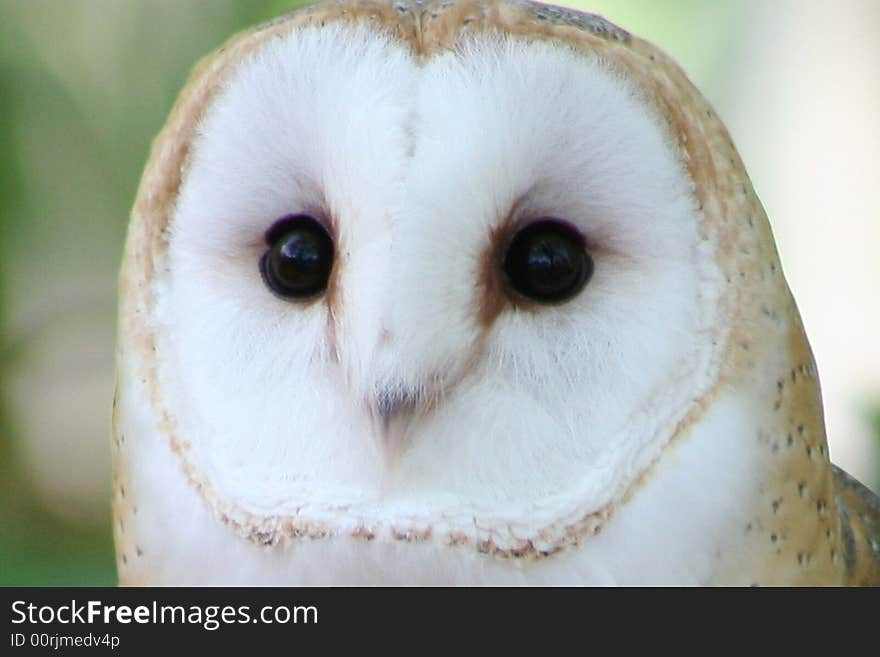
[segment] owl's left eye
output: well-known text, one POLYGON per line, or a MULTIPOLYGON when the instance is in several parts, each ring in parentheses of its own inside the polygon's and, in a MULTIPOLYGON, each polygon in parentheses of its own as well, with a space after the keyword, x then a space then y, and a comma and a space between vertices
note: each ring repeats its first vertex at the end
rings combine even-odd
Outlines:
POLYGON ((319 221, 308 215, 294 215, 278 221, 266 237, 270 247, 260 260, 260 269, 265 283, 273 292, 288 299, 303 300, 317 296, 326 290, 332 268, 334 253, 333 241, 329 233, 319 221))
POLYGON ((534 222, 517 232, 508 246, 504 259, 503 268, 509 286, 516 293, 533 301, 546 304, 560 303, 571 299, 580 292, 592 276, 594 265, 592 258, 586 250, 583 237, 565 222, 551 218, 545 218, 534 222))

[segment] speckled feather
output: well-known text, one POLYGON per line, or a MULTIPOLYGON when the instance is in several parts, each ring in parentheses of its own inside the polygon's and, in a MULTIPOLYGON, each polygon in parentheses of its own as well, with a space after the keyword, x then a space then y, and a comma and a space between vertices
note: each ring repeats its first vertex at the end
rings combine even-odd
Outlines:
MULTIPOLYGON (((765 452, 767 473, 761 491, 762 503, 742 529, 742 550, 749 558, 749 584, 880 584, 880 510, 876 497, 829 462, 816 368, 798 313, 784 278, 767 219, 723 123, 677 65, 658 49, 599 17, 571 10, 520 1, 462 0, 381 2, 359 0, 316 4, 240 34, 198 65, 155 144, 134 206, 120 282, 119 352, 130 355, 125 375, 137 379, 152 403, 160 424, 191 483, 211 505, 217 518, 247 540, 270 545, 306 538, 320 539, 328 530, 288 517, 257 518, 214 494, 209 483, 187 458, 188 443, 176 433, 174 417, 163 404, 156 371, 154 326, 148 320, 155 304, 154 272, 164 269, 167 250, 166 230, 177 197, 195 127, 229 69, 267 40, 305 25, 321 25, 334 21, 366 21, 385 28, 422 58, 456 47, 463 33, 498 29, 523 38, 551 41, 598 57, 636 83, 650 104, 666 122, 690 174, 702 211, 701 233, 717 242, 717 261, 728 283, 720 301, 722 360, 713 392, 681 424, 667 449, 686 436, 689 424, 696 423, 722 389, 750 387, 766 402, 752 435, 741 435, 742 441, 757 441, 765 452), (785 365, 768 377, 765 362, 782 354, 785 365)), ((115 530, 120 581, 135 584, 152 578, 136 565, 142 554, 137 531, 137 501, 127 491, 129 473, 125 437, 118 422, 123 398, 114 401, 115 479, 114 492, 115 530)), ((548 537, 549 549, 524 544, 521 555, 458 536, 421 536, 416 530, 399 532, 395 540, 441 540, 455 549, 476 550, 503 558, 549 558, 588 539, 616 509, 612 505, 548 537)), ((652 473, 649 469, 617 504, 624 503, 652 473)), ((743 582, 736 572, 718 575, 718 582, 743 582)), ((358 538, 373 539, 368 528, 358 538)))

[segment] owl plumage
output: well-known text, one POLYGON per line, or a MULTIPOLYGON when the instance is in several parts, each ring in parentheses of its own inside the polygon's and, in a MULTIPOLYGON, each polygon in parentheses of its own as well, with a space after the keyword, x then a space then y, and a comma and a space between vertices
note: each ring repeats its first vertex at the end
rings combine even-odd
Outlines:
POLYGON ((155 144, 134 206, 121 274, 115 438, 115 534, 121 583, 871 584, 880 581, 877 498, 829 462, 816 367, 764 213, 723 124, 676 64, 655 47, 596 16, 526 1, 436 2, 330 2, 306 8, 238 35, 198 66, 155 144), (529 226, 550 216, 557 231, 576 233, 592 262, 584 289, 548 303, 522 294, 509 268, 512 246, 529 226), (320 295, 293 302, 267 290, 266 254, 278 226, 292 217, 316 217, 333 244, 333 268, 320 295))

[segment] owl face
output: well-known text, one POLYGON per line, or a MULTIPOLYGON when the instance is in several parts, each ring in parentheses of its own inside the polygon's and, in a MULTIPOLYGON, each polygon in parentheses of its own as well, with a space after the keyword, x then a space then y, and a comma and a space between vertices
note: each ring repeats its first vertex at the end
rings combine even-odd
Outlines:
POLYGON ((316 5, 238 35, 198 66, 156 142, 134 206, 121 275, 115 438, 115 539, 122 583, 846 583, 855 533, 839 521, 814 362, 763 211, 723 124, 680 69, 655 47, 595 16, 521 0, 351 0, 316 5))
POLYGON ((427 57, 373 24, 332 23, 300 27, 266 41, 225 73, 197 123, 165 234, 168 248, 155 279, 156 392, 190 477, 224 515, 242 518, 293 518, 332 533, 408 531, 477 538, 488 532, 500 549, 544 541, 584 518, 597 517, 631 490, 717 380, 719 291, 725 279, 715 260, 716 238, 701 225, 702 208, 674 132, 640 88, 609 61, 559 44, 492 29, 462 36, 453 47, 427 57))

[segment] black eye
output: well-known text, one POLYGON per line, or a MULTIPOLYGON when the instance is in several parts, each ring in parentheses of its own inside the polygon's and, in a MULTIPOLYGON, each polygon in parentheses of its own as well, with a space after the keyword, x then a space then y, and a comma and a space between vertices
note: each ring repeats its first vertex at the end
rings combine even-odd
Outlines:
POLYGON ((594 267, 593 260, 586 250, 583 237, 566 223, 553 219, 541 219, 530 224, 516 234, 509 245, 504 258, 503 268, 510 286, 522 296, 541 303, 555 303, 568 300, 581 291, 593 273, 594 267))
POLYGON ((313 217, 306 215, 293 215, 276 223, 267 236, 267 241, 270 247, 260 260, 260 269, 264 280, 268 287, 277 294, 286 298, 301 300, 310 298, 320 294, 326 289, 333 263, 334 250, 332 238, 324 227, 313 217))

